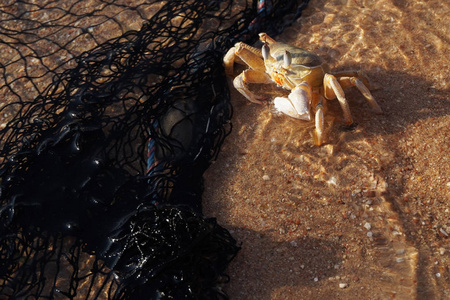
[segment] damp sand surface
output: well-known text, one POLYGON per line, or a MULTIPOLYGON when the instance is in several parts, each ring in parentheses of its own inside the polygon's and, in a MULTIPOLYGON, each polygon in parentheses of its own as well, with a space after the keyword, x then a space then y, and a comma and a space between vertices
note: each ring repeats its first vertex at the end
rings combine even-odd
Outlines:
POLYGON ((224 288, 232 299, 450 299, 450 154, 450 18, 450 5, 448 1, 356 0, 312 0, 297 22, 276 39, 315 52, 329 63, 333 70, 363 70, 371 80, 373 94, 384 111, 383 115, 374 114, 361 94, 355 90, 345 91, 357 127, 352 131, 344 130, 341 111, 336 101, 328 101, 325 123, 327 136, 325 146, 313 146, 312 132, 315 125, 277 114, 270 105, 253 105, 233 90, 233 131, 226 141, 219 157, 205 175, 204 211, 207 216, 216 217, 220 224, 230 230, 242 248, 227 270, 231 280, 224 288))

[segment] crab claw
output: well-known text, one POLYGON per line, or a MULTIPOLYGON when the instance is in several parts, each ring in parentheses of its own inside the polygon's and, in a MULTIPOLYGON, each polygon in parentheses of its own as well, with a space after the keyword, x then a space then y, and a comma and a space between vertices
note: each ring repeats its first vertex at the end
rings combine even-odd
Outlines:
POLYGON ((287 98, 283 97, 276 97, 274 100, 274 105, 277 111, 279 111, 291 117, 308 121, 312 120, 311 119, 310 110, 311 96, 312 92, 310 87, 308 83, 304 82, 293 89, 287 98))

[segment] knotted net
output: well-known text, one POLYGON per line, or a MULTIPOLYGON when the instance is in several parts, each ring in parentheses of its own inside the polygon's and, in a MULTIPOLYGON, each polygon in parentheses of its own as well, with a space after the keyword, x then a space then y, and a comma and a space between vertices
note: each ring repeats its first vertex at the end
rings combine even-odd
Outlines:
POLYGON ((240 248, 229 232, 218 225, 214 219, 204 217, 201 210, 203 173, 218 153, 223 140, 230 131, 232 109, 222 63, 223 53, 237 41, 254 42, 260 30, 274 35, 298 17, 307 1, 133 1, 88 0, 84 1, 11 1, 0 3, 0 114, 1 118, 0 131, 0 299, 19 299, 160 299, 208 299, 227 298, 221 287, 229 280, 223 271, 240 248))

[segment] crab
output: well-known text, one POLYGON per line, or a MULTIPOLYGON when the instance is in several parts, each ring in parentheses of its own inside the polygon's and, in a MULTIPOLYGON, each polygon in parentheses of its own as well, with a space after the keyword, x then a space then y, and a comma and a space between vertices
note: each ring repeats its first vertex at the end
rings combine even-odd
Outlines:
POLYGON ((241 63, 249 67, 233 79, 233 85, 242 95, 252 102, 261 104, 264 97, 256 95, 249 88, 249 83, 269 84, 274 82, 278 85, 290 91, 289 97, 276 97, 273 102, 275 109, 291 117, 311 122, 311 107, 315 115, 314 143, 318 146, 322 145, 324 140, 324 99, 328 100, 337 99, 343 111, 343 120, 346 125, 353 125, 353 119, 343 90, 355 86, 367 100, 375 113, 381 114, 382 110, 370 92, 368 79, 361 71, 330 72, 329 67, 319 56, 304 49, 276 41, 265 33, 260 33, 259 38, 264 43, 261 50, 241 42, 239 42, 227 52, 223 59, 226 73, 232 77, 234 70, 234 63, 241 63))

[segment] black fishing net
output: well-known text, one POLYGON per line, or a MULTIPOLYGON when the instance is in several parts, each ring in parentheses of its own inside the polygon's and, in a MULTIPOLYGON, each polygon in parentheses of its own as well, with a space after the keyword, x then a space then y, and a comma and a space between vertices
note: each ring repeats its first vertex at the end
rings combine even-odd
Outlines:
POLYGON ((221 287, 229 280, 223 271, 240 248, 229 233, 213 220, 202 215, 202 174, 217 155, 221 144, 231 129, 232 110, 221 57, 237 41, 255 42, 259 30, 274 35, 298 17, 307 1, 135 1, 90 0, 82 1, 6 1, 0 3, 0 118, 0 186, 0 299, 110 299, 214 299, 226 296, 221 287))

